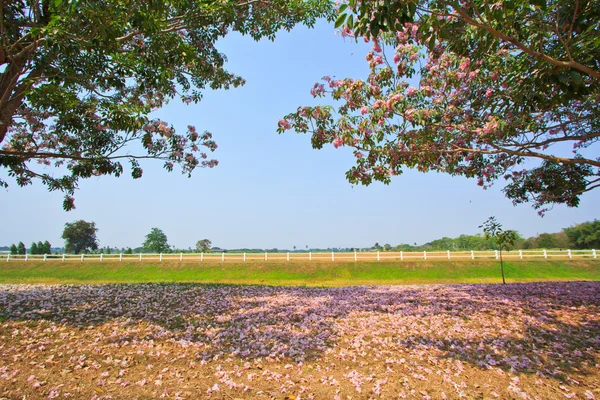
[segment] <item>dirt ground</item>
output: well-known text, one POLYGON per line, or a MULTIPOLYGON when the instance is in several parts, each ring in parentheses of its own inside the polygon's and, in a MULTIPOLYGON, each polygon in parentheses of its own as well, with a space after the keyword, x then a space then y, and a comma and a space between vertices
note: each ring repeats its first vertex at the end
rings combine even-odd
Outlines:
POLYGON ((0 285, 0 399, 148 399, 155 398, 186 399, 210 398, 221 399, 365 399, 369 398, 466 399, 600 399, 600 282, 502 284, 498 285, 452 285, 321 288, 245 286, 217 286, 190 284, 75 285, 0 285))

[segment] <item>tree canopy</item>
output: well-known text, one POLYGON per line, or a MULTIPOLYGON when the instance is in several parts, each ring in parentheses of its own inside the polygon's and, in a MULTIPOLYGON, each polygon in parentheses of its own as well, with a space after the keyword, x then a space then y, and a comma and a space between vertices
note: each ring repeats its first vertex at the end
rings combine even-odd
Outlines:
POLYGON ((366 57, 370 72, 366 79, 325 77, 311 89, 315 97, 330 97, 336 104, 301 108, 279 121, 279 133, 291 128, 300 133, 312 133, 312 147, 321 148, 326 144, 353 147, 357 164, 346 173, 349 182, 369 185, 373 180, 389 183, 391 176, 401 174, 404 168, 415 168, 420 171, 437 171, 474 178, 485 188, 499 179, 506 179, 505 194, 515 203, 531 202, 542 214, 555 203, 577 206, 583 193, 600 186, 600 161, 597 144, 600 134, 600 44, 597 37, 600 27, 600 3, 596 1, 536 1, 510 0, 493 3, 479 0, 447 1, 443 0, 365 1, 349 0, 342 3, 336 25, 342 28, 342 35, 373 43, 366 57))
POLYGON ((564 231, 568 237, 571 243, 573 243, 576 248, 584 249, 589 248, 600 249, 600 220, 595 220, 586 222, 564 229, 564 231))
POLYGON ((203 240, 199 240, 196 244, 196 250, 200 252, 210 252, 212 244, 212 243, 210 240, 206 239, 201 239, 203 240))
POLYGON ((78 254, 81 252, 92 251, 98 249, 98 241, 96 235, 98 230, 94 222, 87 222, 83 220, 79 220, 71 223, 66 223, 63 233, 61 237, 65 240, 65 252, 70 253, 78 254))
MULTIPOLYGON (((332 15, 332 5, 329 1, 311 0, 210 1, 179 0, 161 1, 131 0, 110 0, 102 2, 70 0, 15 0, 2 3, 0 59, 0 163, 21 187, 39 179, 51 190, 65 191, 64 209, 74 209, 73 195, 79 179, 102 175, 120 176, 124 171, 123 161, 129 162, 133 179, 142 176, 141 158, 162 160, 166 169, 171 172, 177 164, 184 174, 190 174, 197 168, 218 165, 206 155, 217 148, 210 132, 199 132, 191 125, 185 132, 177 132, 168 122, 149 117, 150 113, 174 98, 190 104, 200 102, 203 89, 227 89, 244 84, 244 79, 225 69, 226 56, 215 47, 218 40, 233 31, 259 38, 272 38, 279 29, 291 29, 297 22, 312 26, 317 18, 332 15)), ((9 183, 0 179, 0 186, 6 187, 9 183)))
POLYGON ((165 233, 161 229, 157 228, 152 228, 150 233, 147 235, 143 244, 143 249, 150 252, 161 253, 169 251, 170 247, 168 243, 167 237, 165 233))

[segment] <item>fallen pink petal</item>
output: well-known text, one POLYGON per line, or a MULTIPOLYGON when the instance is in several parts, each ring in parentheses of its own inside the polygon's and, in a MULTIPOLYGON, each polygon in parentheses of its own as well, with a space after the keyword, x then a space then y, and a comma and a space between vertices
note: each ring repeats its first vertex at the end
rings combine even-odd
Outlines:
POLYGON ((482 398, 597 398, 600 385, 600 282, 557 282, 498 285, 449 285, 322 288, 180 284, 48 285, 0 285, 0 360, 0 395, 9 398, 121 398, 156 397, 190 399, 209 397, 262 398, 293 396, 297 398, 482 398))

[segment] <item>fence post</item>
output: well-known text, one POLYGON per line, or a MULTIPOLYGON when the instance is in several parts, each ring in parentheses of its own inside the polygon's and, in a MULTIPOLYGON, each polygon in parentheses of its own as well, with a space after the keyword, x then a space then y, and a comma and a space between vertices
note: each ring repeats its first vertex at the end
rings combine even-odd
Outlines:
MULTIPOLYGON (((123 253, 120 253, 120 257, 119 260, 122 261, 123 259, 123 253)), ((63 256, 63 261, 64 259, 64 254, 63 256)))
POLYGON ((547 258, 547 252, 545 248, 543 251, 544 258, 547 258))
POLYGON ((309 254, 309 261, 312 261, 312 251, 310 251, 309 254))
POLYGON ((139 260, 142 261, 142 253, 140 253, 139 256, 139 260))
POLYGON ((82 253, 81 257, 81 261, 84 261, 84 254, 82 253))
POLYGON ((265 261, 269 260, 268 259, 268 255, 266 250, 265 252, 265 261))
POLYGON ((447 253, 447 257, 449 261, 451 258, 450 252, 448 249, 447 253))
POLYGON ((290 254, 291 253, 287 252, 287 261, 291 260, 290 259, 290 254))
POLYGON ((9 262, 10 260, 10 252, 7 256, 7 257, 6 261, 9 262))
POLYGON ((66 261, 65 260, 65 255, 63 252, 62 257, 62 262, 66 261))
POLYGON ((495 250, 495 258, 496 260, 499 259, 498 250, 495 250))
POLYGON ((44 259, 43 259, 45 263, 47 260, 47 254, 44 254, 44 259))
POLYGON ((183 253, 180 253, 180 262, 183 261, 183 253))
POLYGON ((243 261, 246 262, 246 252, 244 252, 243 255, 243 261))
POLYGON ((225 256, 225 254, 226 253, 222 252, 222 262, 226 261, 224 260, 225 256))
POLYGON ((103 261, 103 253, 101 253, 100 256, 100 261, 103 261))
POLYGON ((354 254, 354 261, 357 261, 357 252, 355 249, 354 254))
POLYGON ((403 258, 403 251, 400 251, 400 259, 402 262, 403 258))
POLYGON ((570 249, 568 249, 568 257, 571 258, 572 258, 572 254, 570 249))
POLYGON ((596 250, 594 248, 592 251, 593 258, 597 258, 596 250))
POLYGON ((427 259, 427 255, 425 250, 423 253, 424 257, 424 261, 425 260, 427 259))
POLYGON ((523 254, 521 248, 519 251, 519 255, 520 259, 523 259, 523 254))
POLYGON ((475 258, 474 252, 475 251, 471 250, 471 259, 474 260, 475 258))
POLYGON ((25 261, 28 261, 28 255, 29 254, 25 253, 25 261))
POLYGON ((380 261, 380 253, 381 252, 377 251, 377 261, 380 261))

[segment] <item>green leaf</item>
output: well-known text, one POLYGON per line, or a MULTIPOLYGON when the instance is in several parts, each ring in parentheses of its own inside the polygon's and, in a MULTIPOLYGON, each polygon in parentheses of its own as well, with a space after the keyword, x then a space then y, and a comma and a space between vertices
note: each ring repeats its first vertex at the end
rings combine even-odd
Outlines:
POLYGON ((335 28, 339 28, 343 25, 345 20, 346 20, 347 16, 346 14, 340 14, 337 18, 334 25, 335 28))
POLYGON ((339 8, 339 9, 338 13, 340 14, 344 12, 348 7, 348 4, 342 4, 339 8))
POLYGON ((412 18, 415 15, 417 7, 417 4, 414 2, 410 2, 408 5, 409 14, 412 18))
POLYGON ((574 85, 577 86, 577 87, 582 85, 583 83, 583 81, 580 74, 579 73, 575 71, 571 71, 570 76, 572 80, 574 85))

